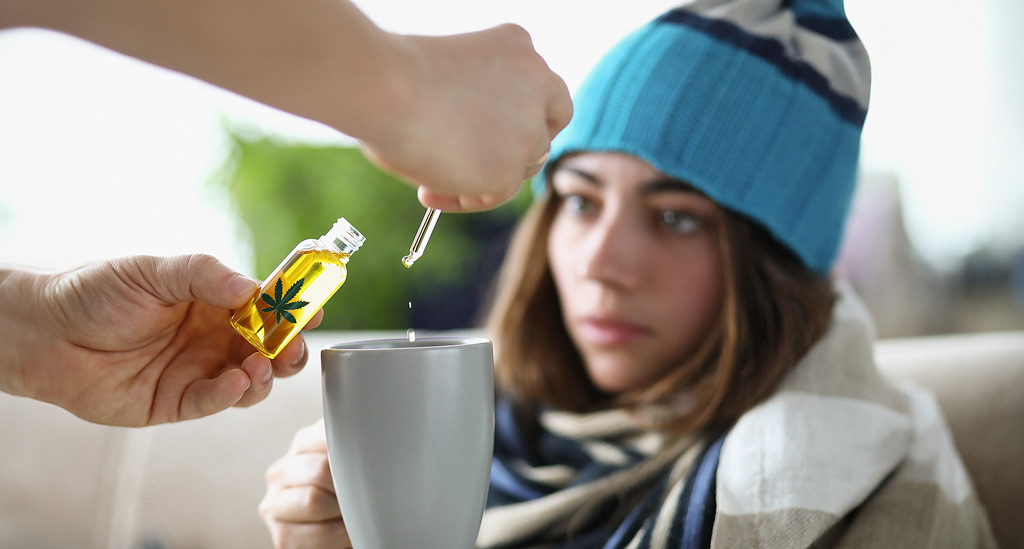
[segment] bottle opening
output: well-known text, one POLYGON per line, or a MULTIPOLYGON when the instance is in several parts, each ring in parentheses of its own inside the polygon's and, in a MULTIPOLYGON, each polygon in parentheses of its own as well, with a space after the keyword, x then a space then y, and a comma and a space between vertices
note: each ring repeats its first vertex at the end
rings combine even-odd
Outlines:
POLYGON ((324 237, 334 243, 344 253, 350 255, 359 249, 366 239, 361 233, 343 217, 337 220, 331 229, 324 237))

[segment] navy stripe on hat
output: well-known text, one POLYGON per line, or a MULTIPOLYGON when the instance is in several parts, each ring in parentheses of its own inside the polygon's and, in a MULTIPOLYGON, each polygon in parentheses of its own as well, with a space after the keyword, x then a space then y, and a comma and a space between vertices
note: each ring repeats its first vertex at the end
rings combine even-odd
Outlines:
MULTIPOLYGON (((748 52, 772 64, 782 73, 802 83, 828 101, 839 116, 852 124, 862 127, 866 118, 866 109, 862 108, 856 100, 840 94, 833 90, 826 78, 807 63, 787 56, 783 45, 775 39, 752 35, 739 26, 724 20, 704 17, 683 9, 675 9, 660 16, 654 23, 659 24, 680 24, 702 32, 718 40, 748 52)), ((838 30, 838 25, 832 23, 833 31, 856 38, 856 34, 846 21, 849 33, 838 30)), ((825 19, 816 19, 824 26, 825 19)))
POLYGON ((839 19, 816 16, 799 16, 795 19, 799 25, 831 39, 838 41, 848 41, 857 40, 858 36, 849 21, 845 19, 839 19))

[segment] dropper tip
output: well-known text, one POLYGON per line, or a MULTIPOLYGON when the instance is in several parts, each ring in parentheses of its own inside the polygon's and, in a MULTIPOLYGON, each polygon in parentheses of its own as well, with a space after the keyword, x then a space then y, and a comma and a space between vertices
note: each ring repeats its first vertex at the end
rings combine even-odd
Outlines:
POLYGON ((403 257, 402 261, 403 265, 407 268, 411 268, 414 263, 417 259, 412 255, 411 254, 404 257, 403 257))

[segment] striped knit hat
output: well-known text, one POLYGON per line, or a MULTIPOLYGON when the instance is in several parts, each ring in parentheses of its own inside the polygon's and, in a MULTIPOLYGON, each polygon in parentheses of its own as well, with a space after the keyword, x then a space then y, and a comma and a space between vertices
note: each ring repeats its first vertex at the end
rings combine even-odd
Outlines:
POLYGON ((621 41, 596 64, 574 97, 574 118, 552 143, 550 160, 533 184, 541 192, 550 166, 566 154, 578 151, 616 151, 640 157, 665 175, 688 182, 722 206, 759 222, 817 273, 829 271, 838 250, 856 178, 861 132, 869 99, 870 69, 866 52, 845 15, 842 0, 699 0, 665 13, 621 41))

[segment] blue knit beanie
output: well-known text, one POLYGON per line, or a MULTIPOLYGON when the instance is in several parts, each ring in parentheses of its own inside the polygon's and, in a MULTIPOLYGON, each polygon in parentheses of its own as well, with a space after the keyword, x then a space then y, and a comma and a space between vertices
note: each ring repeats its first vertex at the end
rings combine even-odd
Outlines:
POLYGON ((827 273, 836 258, 856 178, 861 133, 868 103, 871 76, 867 54, 846 17, 842 0, 700 0, 663 14, 621 41, 595 65, 574 96, 574 117, 553 142, 549 162, 534 181, 534 190, 542 192, 549 167, 567 153, 613 151, 638 156, 662 173, 691 184, 720 205, 758 222, 815 272, 827 273))

